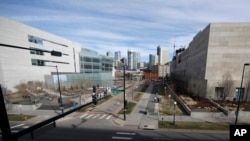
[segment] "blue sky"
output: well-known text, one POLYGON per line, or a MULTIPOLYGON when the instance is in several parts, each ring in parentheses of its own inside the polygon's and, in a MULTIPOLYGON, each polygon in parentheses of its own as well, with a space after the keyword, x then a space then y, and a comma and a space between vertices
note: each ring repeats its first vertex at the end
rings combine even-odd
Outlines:
POLYGON ((141 61, 148 61, 149 54, 156 54, 156 49, 158 45, 169 50, 173 54, 175 44, 176 48, 187 47, 197 32, 205 28, 210 22, 250 22, 250 12, 249 8, 250 0, 0 0, 0 15, 23 23, 74 41, 80 43, 83 47, 98 51, 101 54, 106 54, 107 51, 121 51, 123 57, 127 57, 127 50, 129 49, 141 52, 141 61))

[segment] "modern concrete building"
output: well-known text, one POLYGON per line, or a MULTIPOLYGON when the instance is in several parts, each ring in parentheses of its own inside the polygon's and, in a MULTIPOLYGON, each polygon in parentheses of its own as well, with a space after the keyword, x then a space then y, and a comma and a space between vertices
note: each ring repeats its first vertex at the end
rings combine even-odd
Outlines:
POLYGON ((0 56, 0 82, 3 87, 7 87, 8 89, 12 89, 18 84, 22 82, 33 81, 44 81, 44 74, 50 74, 57 71, 55 67, 48 67, 51 66, 57 66, 60 73, 76 72, 80 72, 79 61, 79 53, 81 49, 81 45, 77 43, 35 28, 26 25, 12 20, 4 17, 0 17, 0 49, 1 47, 0 56), (54 56, 53 54, 58 55, 60 56, 54 56))
MULTIPOLYGON (((78 43, 63 38, 55 35, 21 23, 12 20, 4 17, 0 17, 0 64, 0 85, 10 90, 15 91, 15 86, 23 82, 25 83, 35 81, 43 81, 48 80, 52 83, 57 83, 57 76, 57 67, 59 73, 60 81, 69 80, 72 82, 76 77, 79 79, 84 78, 88 79, 92 79, 89 73, 95 73, 94 78, 100 82, 102 78, 106 79, 106 78, 110 81, 112 78, 113 59, 109 57, 100 55, 92 50, 85 49, 78 43), (92 61, 89 63, 91 68, 88 68, 88 61, 92 61), (86 55, 84 51, 86 51, 90 54, 86 55), (88 57, 91 53, 92 57, 88 57), (104 73, 106 74, 99 74, 104 73)), ((65 81, 69 87, 71 84, 65 81)))
MULTIPOLYGON (((216 99, 223 99, 234 100, 239 98, 240 87, 242 78, 243 69, 244 63, 250 63, 250 23, 211 23, 203 30, 198 33, 189 44, 188 48, 184 49, 180 49, 176 51, 176 55, 173 60, 171 64, 171 75, 176 79, 180 81, 183 87, 194 95, 216 99), (231 86, 226 85, 224 84, 231 84, 231 86)), ((250 94, 245 84, 245 82, 250 78, 244 77, 243 88, 243 98, 250 94)), ((250 66, 245 66, 245 77, 250 70, 250 66)))

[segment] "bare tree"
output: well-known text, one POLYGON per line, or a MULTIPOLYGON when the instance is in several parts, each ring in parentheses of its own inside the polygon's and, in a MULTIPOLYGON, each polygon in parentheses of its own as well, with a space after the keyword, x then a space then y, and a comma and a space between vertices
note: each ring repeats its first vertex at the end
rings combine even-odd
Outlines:
POLYGON ((230 96, 234 90, 233 85, 234 87, 234 80, 233 82, 232 77, 230 73, 228 72, 224 74, 222 80, 222 82, 218 84, 220 88, 221 87, 223 88, 221 97, 224 102, 225 100, 228 96, 230 96))
POLYGON ((35 89, 38 91, 42 91, 44 86, 42 81, 35 81, 34 84, 35 89))
POLYGON ((25 83, 21 83, 15 86, 15 87, 18 91, 19 95, 20 93, 22 97, 26 97, 30 95, 30 94, 27 90, 28 85, 25 83))

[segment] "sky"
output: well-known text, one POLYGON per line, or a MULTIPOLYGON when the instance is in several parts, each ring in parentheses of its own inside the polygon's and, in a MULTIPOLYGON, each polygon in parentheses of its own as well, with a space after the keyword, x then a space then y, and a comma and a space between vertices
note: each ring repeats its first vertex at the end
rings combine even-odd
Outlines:
POLYGON ((209 23, 220 22, 250 22, 250 0, 0 0, 0 15, 48 32, 79 43, 85 48, 94 50, 104 55, 109 51, 113 52, 117 51, 121 51, 121 56, 127 58, 127 53, 128 49, 140 52, 142 61, 148 62, 149 54, 156 54, 158 45, 170 51, 170 60, 175 48, 187 47, 197 33, 205 28, 209 23))

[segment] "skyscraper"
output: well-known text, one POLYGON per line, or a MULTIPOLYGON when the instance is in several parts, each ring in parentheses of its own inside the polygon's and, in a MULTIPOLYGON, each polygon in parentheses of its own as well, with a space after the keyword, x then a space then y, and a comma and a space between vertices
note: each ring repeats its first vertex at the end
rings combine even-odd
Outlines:
POLYGON ((149 54, 149 66, 152 66, 158 64, 158 56, 157 55, 149 54))
POLYGON ((139 52, 131 51, 133 50, 128 50, 128 69, 133 70, 137 69, 137 63, 141 62, 140 61, 140 53, 139 52))
POLYGON ((158 62, 159 65, 163 65, 167 63, 169 60, 169 51, 166 49, 161 48, 159 45, 157 48, 158 62))
POLYGON ((116 51, 114 55, 115 55, 114 58, 116 60, 120 60, 121 58, 121 51, 116 51))

